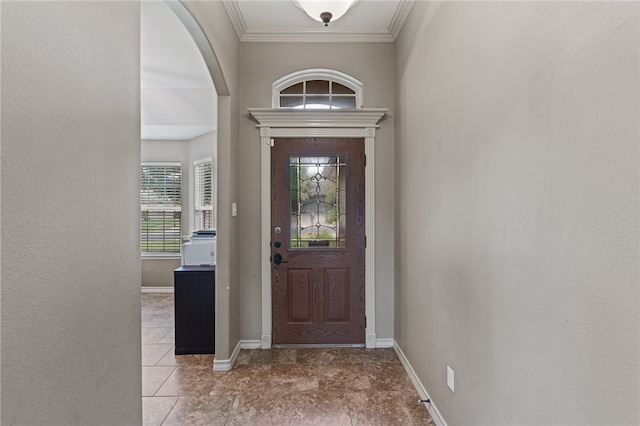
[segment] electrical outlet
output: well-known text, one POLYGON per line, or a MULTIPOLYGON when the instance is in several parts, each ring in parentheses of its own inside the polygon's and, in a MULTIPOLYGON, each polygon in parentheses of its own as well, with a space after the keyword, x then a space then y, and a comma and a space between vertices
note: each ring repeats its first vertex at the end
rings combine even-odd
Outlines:
POLYGON ((454 372, 447 364, 447 385, 450 389, 453 393, 454 391, 454 372))

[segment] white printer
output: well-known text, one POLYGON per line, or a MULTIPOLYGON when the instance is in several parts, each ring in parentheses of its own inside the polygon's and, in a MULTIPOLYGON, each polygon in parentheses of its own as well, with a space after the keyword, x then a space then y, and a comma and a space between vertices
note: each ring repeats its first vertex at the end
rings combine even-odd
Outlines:
POLYGON ((216 230, 199 230, 193 232, 188 242, 182 244, 181 256, 182 260, 182 266, 212 266, 216 264, 216 230))

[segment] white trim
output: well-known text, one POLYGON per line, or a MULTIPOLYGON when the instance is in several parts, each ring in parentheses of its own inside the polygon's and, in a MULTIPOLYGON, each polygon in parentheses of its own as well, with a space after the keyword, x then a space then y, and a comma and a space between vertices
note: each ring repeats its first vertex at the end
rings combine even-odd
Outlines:
POLYGON ((281 91, 293 85, 309 80, 323 80, 336 82, 345 86, 354 91, 356 99, 356 107, 362 107, 363 83, 347 74, 335 70, 327 69, 308 69, 294 72, 283 77, 275 81, 272 85, 272 108, 279 108, 279 99, 281 91))
POLYGON ((141 260, 181 260, 181 256, 180 254, 165 252, 141 252, 141 260))
POLYGON ((233 26, 240 41, 243 41, 244 34, 248 32, 247 26, 237 0, 223 0, 223 3, 226 9, 233 26))
POLYGON ((221 360, 214 358, 213 366, 213 370, 218 371, 228 371, 232 369, 239 355, 241 350, 246 350, 259 349, 261 346, 261 342, 257 340, 240 340, 236 346, 230 358, 231 359, 221 360))
POLYGON ((145 161, 141 162, 141 167, 182 167, 182 163, 180 162, 164 162, 160 161, 156 162, 152 161, 145 161))
POLYGON ((240 342, 240 346, 242 350, 250 350, 261 349, 261 341, 259 340, 241 340, 240 342))
POLYGON ((398 36, 403 25, 413 5, 415 0, 403 0, 398 2, 398 5, 390 23, 388 27, 388 31, 392 39, 395 41, 398 36))
POLYGON ((352 31, 328 31, 320 25, 317 29, 279 29, 275 30, 261 29, 248 29, 237 0, 222 0, 238 37, 241 42, 387 42, 391 43, 395 41, 408 15, 414 0, 400 0, 393 16, 386 30, 352 31))
POLYGON ((393 348, 401 362, 404 368, 418 392, 420 399, 428 399, 432 402, 424 404, 432 418, 437 426, 447 426, 446 422, 437 408, 433 400, 429 395, 400 347, 397 342, 393 339, 393 348))
MULTIPOLYGON (((375 129, 379 127, 378 122, 389 109, 383 108, 369 108, 334 110, 314 110, 271 108, 249 108, 248 111, 257 119, 259 128, 269 128, 271 137, 280 136, 279 132, 295 129, 295 132, 303 132, 301 128, 307 129, 312 128, 324 128, 327 135, 340 131, 335 129, 351 129, 362 137, 367 137, 367 128, 375 129)), ((338 137, 343 137, 341 133, 338 137)))
POLYGON ((192 161, 194 166, 201 164, 207 163, 209 162, 213 162, 212 157, 210 156, 202 159, 192 161))
POLYGON ((169 287, 154 287, 145 286, 141 287, 141 293, 174 293, 174 288, 173 286, 169 287))
POLYGON ((241 349, 241 345, 242 341, 239 341, 231 355, 230 359, 222 360, 215 358, 214 357, 213 368, 214 371, 228 371, 232 369, 239 355, 241 349))
POLYGON ((375 329, 375 254, 376 250, 375 233, 375 175, 374 144, 378 123, 388 110, 383 108, 348 110, 298 110, 255 108, 247 109, 259 123, 261 150, 261 260, 262 321, 261 348, 266 349, 271 348, 272 336, 271 270, 270 257, 271 213, 271 138, 278 137, 359 137, 365 139, 365 154, 367 158, 365 173, 365 234, 367 238, 367 245, 365 251, 365 314, 367 318, 367 327, 365 331, 365 344, 367 348, 375 348, 377 344, 375 329))
POLYGON ((321 42, 367 42, 390 43, 395 41, 388 30, 350 31, 336 31, 328 32, 321 30, 310 29, 302 30, 298 29, 294 30, 275 30, 261 29, 253 30, 247 29, 240 38, 240 42, 310 42, 314 43, 321 42))
POLYGON ((381 339, 376 339, 376 348, 393 348, 394 346, 394 339, 392 338, 384 338, 386 339, 379 338, 381 339))

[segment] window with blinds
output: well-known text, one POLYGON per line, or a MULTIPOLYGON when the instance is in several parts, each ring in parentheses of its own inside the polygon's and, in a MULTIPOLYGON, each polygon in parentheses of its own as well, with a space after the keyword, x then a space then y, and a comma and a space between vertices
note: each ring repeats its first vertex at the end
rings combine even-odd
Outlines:
POLYGON ((212 168, 212 159, 208 159, 194 162, 195 192, 195 206, 194 225, 195 229, 214 229, 213 206, 213 191, 212 168))
POLYGON ((141 253, 180 253, 181 221, 181 168, 180 163, 144 163, 141 165, 140 192, 141 216, 141 253))

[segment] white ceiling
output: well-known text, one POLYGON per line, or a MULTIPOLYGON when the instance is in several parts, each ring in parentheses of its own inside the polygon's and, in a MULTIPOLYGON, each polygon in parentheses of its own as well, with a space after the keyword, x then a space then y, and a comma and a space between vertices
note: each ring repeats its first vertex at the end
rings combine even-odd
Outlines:
MULTIPOLYGON (((209 73, 197 46, 182 23, 171 9, 162 1, 141 1, 141 91, 142 139, 165 140, 189 140, 216 129, 217 95, 209 73)), ((326 26, 310 17, 290 0, 223 0, 240 40, 248 42, 271 42, 286 41, 309 42, 394 42, 415 0, 360 0, 342 17, 326 26)))
POLYGON ((352 42, 394 42, 409 12, 414 0, 359 0, 344 16, 325 27, 322 23, 312 19, 291 0, 223 0, 236 30, 241 41, 264 42, 291 41, 322 42, 332 41, 352 42))
POLYGON ((182 23, 163 1, 142 1, 141 6, 141 111, 142 121, 141 138, 163 140, 170 139, 189 140, 216 129, 217 107, 217 95, 211 78, 201 54, 192 38, 182 23))

